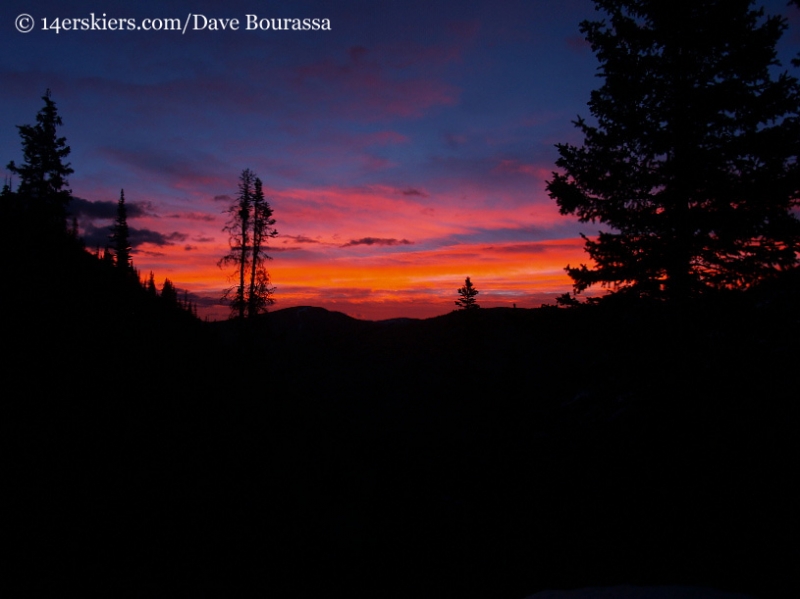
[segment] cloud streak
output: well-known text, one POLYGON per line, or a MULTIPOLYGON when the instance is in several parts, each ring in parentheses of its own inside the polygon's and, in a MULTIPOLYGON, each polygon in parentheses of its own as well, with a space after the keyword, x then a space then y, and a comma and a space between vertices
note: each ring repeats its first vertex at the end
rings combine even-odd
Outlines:
MULTIPOLYGON (((77 217, 82 217, 90 219, 116 219, 117 215, 118 201, 90 201, 77 197, 73 197, 68 206, 69 213, 77 217)), ((132 219, 147 216, 154 216, 156 212, 156 207, 150 202, 132 202, 126 201, 125 203, 127 218, 132 219)))
POLYGON ((388 246, 409 245, 413 245, 414 242, 404 239, 385 238, 365 237, 364 238, 351 240, 347 243, 339 246, 343 248, 358 246, 388 246))

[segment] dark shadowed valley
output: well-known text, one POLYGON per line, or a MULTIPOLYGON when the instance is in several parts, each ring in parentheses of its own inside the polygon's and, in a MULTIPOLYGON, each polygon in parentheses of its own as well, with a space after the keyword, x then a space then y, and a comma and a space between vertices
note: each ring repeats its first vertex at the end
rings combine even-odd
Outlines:
POLYGON ((6 360, 6 419, 12 441, 7 476, 19 556, 37 556, 50 573, 18 588, 37 594, 70 587, 113 593, 122 591, 169 592, 318 596, 340 588, 352 596, 522 597, 542 589, 621 584, 694 584, 764 596, 787 596, 796 572, 785 549, 793 538, 796 498, 790 481, 797 465, 797 405, 792 391, 797 354, 796 279, 687 308, 619 301, 581 307, 461 311, 433 319, 367 322, 312 307, 274 310, 247 326, 238 321, 203 323, 163 303, 80 249, 63 252, 62 301, 44 314, 35 299, 5 321, 13 357, 6 360))

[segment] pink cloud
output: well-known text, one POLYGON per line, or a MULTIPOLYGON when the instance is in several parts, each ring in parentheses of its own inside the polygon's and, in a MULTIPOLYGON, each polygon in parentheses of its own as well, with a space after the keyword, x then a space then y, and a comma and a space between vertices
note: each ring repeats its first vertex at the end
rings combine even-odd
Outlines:
POLYGON ((385 238, 367 237, 357 239, 353 239, 340 247, 344 248, 358 246, 384 246, 386 247, 408 245, 413 245, 414 242, 406 239, 385 238))

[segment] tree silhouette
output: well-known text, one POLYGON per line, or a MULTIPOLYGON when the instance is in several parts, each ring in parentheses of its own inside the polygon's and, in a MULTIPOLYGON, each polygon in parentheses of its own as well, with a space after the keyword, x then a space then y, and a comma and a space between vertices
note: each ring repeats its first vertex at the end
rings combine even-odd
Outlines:
POLYGON ((556 304, 558 306, 568 307, 572 307, 579 306, 580 302, 572 295, 569 293, 565 293, 560 295, 555 298, 556 304))
POLYGON ((153 271, 150 271, 149 276, 145 285, 146 290, 150 296, 155 297, 158 295, 153 271))
POLYGON ((470 310, 480 308, 475 298, 479 292, 473 285, 469 277, 466 277, 464 286, 458 289, 458 293, 462 297, 454 303, 461 309, 470 310))
POLYGON ((232 315, 237 315, 240 319, 244 318, 247 304, 245 299, 246 291, 245 283, 247 270, 249 265, 250 223, 254 190, 254 180, 255 176, 250 169, 244 169, 240 175, 239 188, 239 194, 236 200, 228 209, 229 219, 223 230, 228 232, 230 252, 220 259, 218 267, 233 264, 237 267, 235 275, 238 279, 238 285, 226 289, 222 298, 230 304, 232 315))
POLYGON ((603 85, 591 93, 592 124, 579 117, 574 123, 584 135, 584 146, 558 144, 560 174, 556 172, 546 187, 563 214, 576 214, 580 221, 604 224, 594 240, 582 235, 594 266, 566 267, 577 293, 596 283, 647 295, 683 298, 712 289, 743 288, 796 265, 800 223, 791 212, 798 203, 798 159, 800 97, 797 80, 785 73, 773 78, 771 68, 777 64, 775 46, 786 25, 781 17, 765 17, 745 0, 715 0, 674 3, 626 0, 595 0, 608 19, 582 22, 580 27, 598 57, 603 85))
POLYGON ((278 235, 273 226, 276 221, 272 217, 273 212, 269 203, 264 196, 261 180, 256 176, 254 183, 254 192, 252 204, 253 211, 252 222, 252 245, 250 279, 247 302, 247 312, 249 319, 266 310, 268 306, 274 303, 274 288, 270 286, 269 274, 264 265, 266 260, 272 259, 266 253, 265 241, 278 235))
POLYGON ((164 283, 163 283, 160 296, 165 304, 176 307, 179 305, 178 298, 178 294, 177 290, 172 282, 169 278, 165 278, 164 283))
POLYGON ((239 284, 225 290, 223 297, 230 305, 232 315, 244 320, 246 315, 250 318, 263 311, 274 302, 274 288, 270 286, 269 274, 264 266, 266 261, 271 259, 266 253, 265 241, 277 235, 277 231, 273 228, 275 221, 272 217, 273 212, 263 193, 261 180, 249 169, 244 169, 240 176, 238 197, 228 210, 229 220, 223 230, 228 232, 230 252, 217 262, 220 267, 233 264, 237 268, 234 274, 239 284))
POLYGON ((71 153, 64 137, 57 137, 57 128, 63 124, 48 88, 43 98, 45 105, 37 115, 35 125, 17 125, 22 142, 24 162, 18 166, 13 160, 7 165, 7 169, 20 177, 17 194, 23 203, 26 211, 42 228, 50 232, 65 233, 67 208, 72 195, 68 185, 67 177, 74 172, 69 163, 62 162, 71 153))
POLYGON ((117 217, 110 238, 117 268, 126 272, 133 271, 131 259, 131 248, 129 240, 129 229, 127 223, 127 211, 125 205, 124 190, 121 190, 117 208, 117 217))

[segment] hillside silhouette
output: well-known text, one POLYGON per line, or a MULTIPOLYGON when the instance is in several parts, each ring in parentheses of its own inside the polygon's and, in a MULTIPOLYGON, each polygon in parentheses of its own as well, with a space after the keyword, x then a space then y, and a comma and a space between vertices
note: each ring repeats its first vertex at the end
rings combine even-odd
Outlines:
POLYGON ((350 596, 522 597, 541 589, 622 584, 695 584, 765 596, 788 596, 797 574, 781 543, 793 541, 796 497, 789 484, 797 465, 797 407, 792 392, 797 354, 797 273, 746 294, 724 295, 685 307, 613 298, 591 307, 459 311, 427 320, 362 321, 315 307, 287 308, 259 316, 250 327, 236 321, 204 323, 167 306, 68 239, 18 258, 4 251, 4 268, 29 298, 5 318, 12 355, 7 361, 6 404, 13 458, 9 473, 19 558, 34 557, 49 566, 48 576, 25 581, 34 595, 58 588, 126 589, 309 597, 344 588, 350 596))

